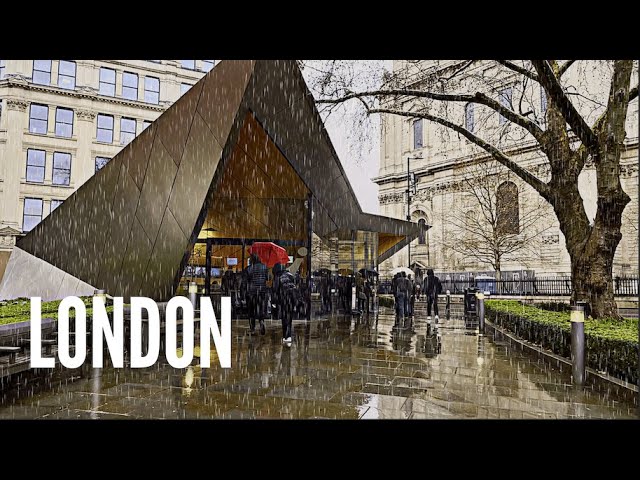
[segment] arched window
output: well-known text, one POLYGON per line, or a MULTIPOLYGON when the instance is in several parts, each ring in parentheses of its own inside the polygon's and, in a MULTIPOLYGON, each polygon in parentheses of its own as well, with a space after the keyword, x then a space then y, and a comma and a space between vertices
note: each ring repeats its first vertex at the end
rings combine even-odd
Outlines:
POLYGON ((418 240, 418 244, 422 245, 426 244, 426 221, 424 218, 420 218, 418 222, 419 227, 420 227, 418 240))
POLYGON ((497 232, 502 235, 511 234, 520 234, 519 217, 519 210, 518 187, 512 182, 508 181, 499 185, 497 190, 496 205, 496 210, 497 232))

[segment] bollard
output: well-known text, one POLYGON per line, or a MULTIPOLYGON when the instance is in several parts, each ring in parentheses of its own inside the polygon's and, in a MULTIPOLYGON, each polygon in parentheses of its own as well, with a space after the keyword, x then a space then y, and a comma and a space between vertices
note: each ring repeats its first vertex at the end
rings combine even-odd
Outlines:
POLYGON ((485 329, 485 316, 484 301, 485 295, 481 292, 476 293, 477 303, 477 310, 479 325, 479 331, 482 335, 485 329))
POLYGON ((196 282, 191 282, 190 281, 188 290, 189 294, 189 299, 195 311, 197 308, 196 303, 197 305, 197 286, 196 282))
POLYGON ((448 320, 450 317, 450 290, 447 290, 446 293, 446 300, 445 315, 448 320))
POLYGON ((584 305, 571 305, 571 349, 572 369, 574 384, 580 386, 584 385, 585 377, 585 349, 584 326, 584 316, 585 310, 584 305))

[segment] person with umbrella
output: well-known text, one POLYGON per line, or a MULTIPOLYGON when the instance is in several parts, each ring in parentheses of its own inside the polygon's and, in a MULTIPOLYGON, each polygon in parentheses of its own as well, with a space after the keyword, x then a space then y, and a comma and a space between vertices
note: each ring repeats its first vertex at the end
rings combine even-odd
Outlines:
POLYGON ((255 320, 258 319, 260 326, 260 332, 263 336, 266 332, 264 321, 266 306, 266 290, 267 268, 260 260, 257 254, 251 253, 251 264, 247 271, 248 277, 248 289, 250 334, 255 333, 255 320))

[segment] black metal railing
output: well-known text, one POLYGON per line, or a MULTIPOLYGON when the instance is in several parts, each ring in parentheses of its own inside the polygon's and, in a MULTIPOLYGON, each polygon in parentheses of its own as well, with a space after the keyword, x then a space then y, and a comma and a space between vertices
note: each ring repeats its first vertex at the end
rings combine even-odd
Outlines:
MULTIPOLYGON (((464 280, 449 280, 441 281, 443 294, 448 290, 453 294, 461 294, 466 289, 473 286, 496 295, 512 295, 517 296, 521 295, 542 296, 570 296, 572 291, 571 279, 567 277, 536 277, 531 279, 517 280, 498 280, 483 278, 464 280)), ((638 296, 638 276, 627 276, 625 277, 614 277, 614 296, 638 296)), ((378 293, 391 293, 391 278, 382 278, 379 284, 378 293)))

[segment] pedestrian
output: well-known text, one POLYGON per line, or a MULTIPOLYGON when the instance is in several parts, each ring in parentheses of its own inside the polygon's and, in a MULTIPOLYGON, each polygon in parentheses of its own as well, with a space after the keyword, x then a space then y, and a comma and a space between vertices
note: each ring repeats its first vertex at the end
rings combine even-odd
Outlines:
POLYGON ((411 275, 408 275, 407 279, 408 278, 410 285, 409 293, 408 298, 408 314, 411 318, 412 317, 414 316, 415 294, 415 287, 416 283, 413 280, 411 275))
POLYGON ((398 313, 398 317, 397 326, 400 328, 404 328, 405 317, 408 316, 407 307, 407 301, 408 295, 410 288, 410 284, 407 278, 406 274, 403 270, 398 278, 396 287, 397 293, 398 313))
POLYGON ((251 264, 248 270, 248 288, 249 310, 250 332, 251 334, 255 333, 255 324, 256 318, 259 322, 261 335, 266 334, 266 329, 264 323, 266 308, 266 290, 267 268, 260 260, 257 254, 251 254, 251 264))
POLYGON ((273 289, 275 296, 278 300, 277 308, 282 321, 282 329, 283 335, 282 340, 287 346, 291 346, 292 338, 292 319, 294 304, 296 301, 295 291, 296 287, 295 282, 295 277, 289 272, 280 263, 276 263, 273 268, 274 277, 273 282, 273 289))
POLYGON ((364 290, 364 280, 362 274, 357 273, 356 280, 356 294, 358 301, 358 309, 361 314, 364 310, 364 305, 366 297, 364 290))
POLYGON ((434 275, 433 269, 427 269, 427 276, 424 280, 423 289, 427 302, 427 320, 431 321, 431 314, 432 304, 435 317, 435 321, 437 324, 439 320, 438 309, 438 295, 442 293, 442 286, 438 277, 434 275))

